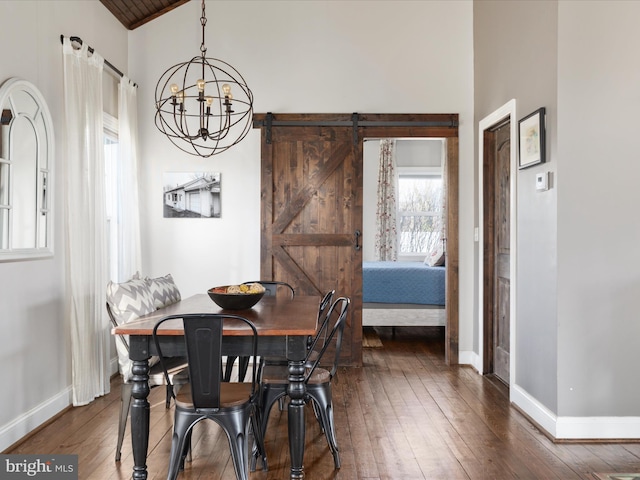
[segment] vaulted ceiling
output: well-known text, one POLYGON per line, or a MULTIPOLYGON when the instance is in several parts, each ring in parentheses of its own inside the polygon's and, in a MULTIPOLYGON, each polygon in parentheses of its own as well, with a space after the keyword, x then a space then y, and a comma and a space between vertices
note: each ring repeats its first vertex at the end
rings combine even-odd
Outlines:
POLYGON ((190 0, 99 0, 128 30, 132 30, 164 14, 189 1, 190 0))

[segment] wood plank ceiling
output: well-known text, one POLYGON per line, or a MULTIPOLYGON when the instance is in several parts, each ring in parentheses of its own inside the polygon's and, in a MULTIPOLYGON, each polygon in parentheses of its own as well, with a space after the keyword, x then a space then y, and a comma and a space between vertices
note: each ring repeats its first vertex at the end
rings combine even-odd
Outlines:
POLYGON ((99 0, 128 30, 132 30, 188 2, 190 0, 99 0))

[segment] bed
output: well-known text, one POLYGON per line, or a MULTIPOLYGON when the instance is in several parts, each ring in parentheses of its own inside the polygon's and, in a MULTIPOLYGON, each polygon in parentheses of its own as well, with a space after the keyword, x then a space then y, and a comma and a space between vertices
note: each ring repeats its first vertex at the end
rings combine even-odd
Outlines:
POLYGON ((445 326, 445 266, 430 267, 421 261, 409 262, 363 262, 363 326, 445 326))

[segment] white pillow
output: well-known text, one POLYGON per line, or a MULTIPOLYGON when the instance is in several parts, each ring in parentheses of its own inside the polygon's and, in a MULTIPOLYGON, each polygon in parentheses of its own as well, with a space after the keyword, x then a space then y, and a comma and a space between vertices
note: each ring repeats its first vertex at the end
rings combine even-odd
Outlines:
POLYGON ((443 266, 445 263, 445 255, 443 242, 440 237, 438 233, 437 240, 433 242, 433 246, 428 253, 424 261, 425 264, 432 267, 435 266, 443 266))
POLYGON ((126 282, 118 284, 110 281, 107 286, 107 300, 116 321, 119 325, 130 322, 139 317, 155 311, 154 299, 146 280, 135 277, 126 282))

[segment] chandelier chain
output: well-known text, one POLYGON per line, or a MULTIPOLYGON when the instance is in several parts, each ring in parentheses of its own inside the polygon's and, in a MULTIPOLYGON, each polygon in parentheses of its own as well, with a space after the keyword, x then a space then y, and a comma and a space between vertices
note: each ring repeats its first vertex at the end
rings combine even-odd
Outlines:
POLYGON ((202 42, 200 48, 203 57, 207 56, 206 55, 206 51, 207 51, 205 44, 205 28, 207 21, 205 13, 205 0, 202 0, 202 15, 200 19, 202 28, 202 42))

